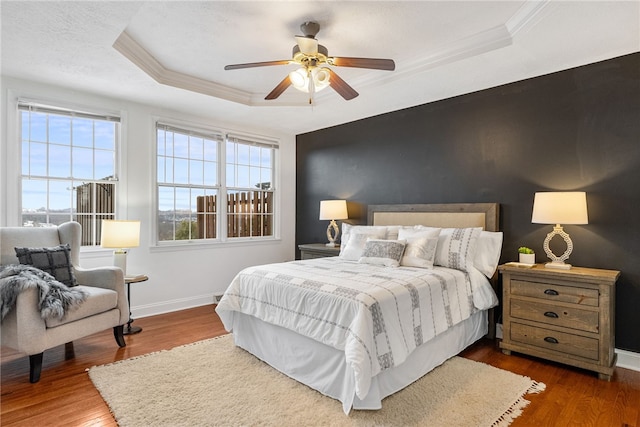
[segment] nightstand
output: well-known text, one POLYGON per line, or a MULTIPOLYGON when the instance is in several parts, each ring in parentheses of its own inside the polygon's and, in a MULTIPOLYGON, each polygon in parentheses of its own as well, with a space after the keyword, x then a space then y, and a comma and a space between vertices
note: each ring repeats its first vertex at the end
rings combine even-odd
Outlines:
POLYGON ((506 264, 499 267, 503 280, 503 339, 500 345, 506 355, 514 351, 598 372, 600 378, 609 381, 616 365, 615 344, 615 286, 620 271, 573 267, 569 270, 555 270, 538 263, 530 269, 506 264))
POLYGON ((301 260, 317 258, 338 256, 340 252, 340 246, 333 247, 329 247, 322 243, 316 243, 312 244, 303 244, 297 245, 301 253, 301 260))

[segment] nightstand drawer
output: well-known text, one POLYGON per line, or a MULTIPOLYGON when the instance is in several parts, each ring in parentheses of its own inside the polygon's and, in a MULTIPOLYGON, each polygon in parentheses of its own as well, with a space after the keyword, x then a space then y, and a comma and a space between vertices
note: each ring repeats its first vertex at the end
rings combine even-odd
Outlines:
POLYGON ((597 307, 599 304, 599 293, 597 289, 590 289, 573 286, 556 285, 549 283, 544 283, 529 281, 524 281, 516 279, 511 279, 511 294, 515 295, 532 297, 547 300, 592 306, 597 307))
POLYGON ((574 307, 557 306, 546 303, 529 301, 513 298, 510 304, 510 315, 515 318, 537 321, 548 324, 561 326, 573 329, 597 333, 599 330, 599 312, 586 310, 574 307))
POLYGON ((595 360, 599 359, 599 340, 591 338, 569 334, 548 329, 524 325, 515 322, 511 323, 510 338, 512 341, 543 348, 563 353, 595 360))

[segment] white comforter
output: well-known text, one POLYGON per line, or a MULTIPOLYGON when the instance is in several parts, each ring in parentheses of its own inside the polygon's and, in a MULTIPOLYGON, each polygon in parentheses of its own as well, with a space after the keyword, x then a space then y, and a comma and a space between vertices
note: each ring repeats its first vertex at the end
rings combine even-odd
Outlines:
POLYGON ((469 276, 460 271, 436 266, 434 270, 408 267, 391 268, 346 261, 333 257, 251 267, 240 272, 232 282, 216 309, 226 329, 232 332, 234 312, 241 312, 304 335, 345 352, 347 364, 354 370, 357 398, 364 399, 369 390, 372 378, 384 369, 401 364, 416 347, 475 313, 469 276))

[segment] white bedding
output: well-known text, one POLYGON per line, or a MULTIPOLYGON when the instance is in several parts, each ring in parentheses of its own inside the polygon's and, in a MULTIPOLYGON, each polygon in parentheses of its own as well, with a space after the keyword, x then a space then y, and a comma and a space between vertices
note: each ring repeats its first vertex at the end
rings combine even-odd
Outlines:
POLYGON ((362 410, 377 410, 382 408, 382 400, 408 386, 485 335, 488 330, 487 311, 479 311, 467 319, 438 335, 412 352, 403 364, 383 371, 372 379, 371 386, 365 399, 358 399, 355 393, 355 381, 351 370, 345 361, 344 352, 328 346, 284 328, 261 321, 251 316, 238 313, 234 316, 233 335, 235 344, 290 377, 324 394, 341 402, 344 413, 348 415, 351 409, 362 410))
POLYGON ((471 285, 470 276, 461 271, 439 267, 432 269, 406 267, 392 268, 358 263, 335 258, 322 258, 247 268, 238 274, 229 287, 216 309, 226 329, 233 333, 234 313, 242 313, 300 334, 343 352, 348 369, 353 373, 355 393, 359 400, 364 401, 370 391, 372 379, 385 370, 399 366, 421 345, 468 318, 476 311, 472 289, 490 286, 488 282, 471 285))

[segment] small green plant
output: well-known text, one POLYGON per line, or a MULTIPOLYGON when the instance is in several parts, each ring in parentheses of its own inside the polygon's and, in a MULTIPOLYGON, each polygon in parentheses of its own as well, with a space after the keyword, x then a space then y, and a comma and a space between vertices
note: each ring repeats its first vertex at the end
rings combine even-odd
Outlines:
POLYGON ((533 254, 535 253, 532 249, 522 246, 524 247, 519 247, 518 252, 518 253, 527 254, 533 254))

